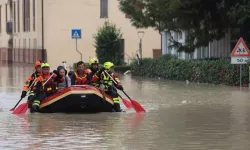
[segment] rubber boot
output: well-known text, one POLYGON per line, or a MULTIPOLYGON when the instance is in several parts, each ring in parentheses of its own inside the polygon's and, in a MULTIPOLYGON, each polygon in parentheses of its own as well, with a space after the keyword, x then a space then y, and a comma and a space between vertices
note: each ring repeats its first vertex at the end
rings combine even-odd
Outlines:
POLYGON ((40 101, 36 100, 34 100, 32 105, 30 109, 30 111, 31 113, 36 112, 38 112, 39 111, 40 101))
POLYGON ((28 108, 31 108, 32 107, 33 99, 28 99, 27 104, 28 102, 28 108))
POLYGON ((120 104, 115 103, 114 106, 115 113, 116 112, 122 112, 121 107, 120 109, 120 104))
POLYGON ((32 94, 29 94, 28 101, 27 100, 28 106, 28 108, 31 108, 33 103, 33 101, 35 98, 34 93, 30 93, 32 94))
POLYGON ((39 110, 39 106, 35 105, 32 105, 31 109, 30 107, 30 112, 32 113, 40 111, 39 110))

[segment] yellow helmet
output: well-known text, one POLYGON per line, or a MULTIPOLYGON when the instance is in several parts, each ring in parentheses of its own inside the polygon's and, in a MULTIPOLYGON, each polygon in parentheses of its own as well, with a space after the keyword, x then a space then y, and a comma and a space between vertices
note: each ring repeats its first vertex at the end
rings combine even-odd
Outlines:
POLYGON ((98 60, 96 58, 92 58, 91 60, 90 58, 89 65, 95 64, 98 64, 98 60))
POLYGON ((50 65, 47 63, 42 63, 41 68, 50 68, 50 65))
POLYGON ((114 67, 114 64, 111 62, 106 62, 104 63, 104 67, 107 71, 108 70, 112 67, 114 67))

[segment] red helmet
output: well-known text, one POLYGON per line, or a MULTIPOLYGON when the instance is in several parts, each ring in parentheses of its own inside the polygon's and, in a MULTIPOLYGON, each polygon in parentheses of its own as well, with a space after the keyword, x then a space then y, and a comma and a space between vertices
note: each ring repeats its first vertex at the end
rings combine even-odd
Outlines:
POLYGON ((41 66, 41 62, 39 61, 37 61, 34 65, 35 70, 38 66, 41 66))

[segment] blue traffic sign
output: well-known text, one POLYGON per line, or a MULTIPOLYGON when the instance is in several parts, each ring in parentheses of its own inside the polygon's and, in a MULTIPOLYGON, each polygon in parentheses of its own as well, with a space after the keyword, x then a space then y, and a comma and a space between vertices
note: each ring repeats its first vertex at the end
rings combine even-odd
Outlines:
POLYGON ((72 39, 81 39, 81 29, 72 29, 71 35, 72 39))

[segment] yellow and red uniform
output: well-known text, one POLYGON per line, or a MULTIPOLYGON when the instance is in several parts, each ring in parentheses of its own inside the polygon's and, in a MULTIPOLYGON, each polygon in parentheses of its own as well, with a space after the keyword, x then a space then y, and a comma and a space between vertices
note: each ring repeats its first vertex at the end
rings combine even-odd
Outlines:
POLYGON ((40 102, 46 98, 47 97, 57 92, 58 90, 58 83, 60 83, 64 82, 65 78, 64 78, 59 74, 57 70, 54 70, 53 73, 49 73, 49 71, 50 65, 47 63, 43 63, 41 66, 42 70, 42 74, 38 77, 34 85, 34 89, 33 90, 36 95, 35 100, 34 100, 31 108, 31 112, 39 110, 40 102))
POLYGON ((42 73, 35 71, 37 72, 33 73, 30 75, 25 83, 24 88, 23 86, 23 91, 28 91, 28 90, 30 86, 36 78, 38 78, 41 74, 42 73))
POLYGON ((114 64, 110 62, 106 62, 105 64, 104 62, 104 68, 101 68, 92 78, 92 82, 95 83, 100 83, 101 87, 100 85, 101 88, 103 84, 104 85, 104 89, 105 93, 111 96, 114 102, 114 107, 115 111, 119 112, 121 111, 120 107, 120 103, 116 89, 115 90, 114 86, 118 89, 123 90, 123 88, 117 74, 116 74, 111 71, 114 66, 114 64), (112 77, 116 82, 115 84, 113 80, 112 81, 112 77))
POLYGON ((112 79, 107 75, 105 74, 107 73, 103 72, 99 75, 97 74, 92 77, 92 81, 93 83, 100 82, 101 85, 102 83, 105 87, 104 91, 105 90, 108 91, 110 86, 112 86, 119 87, 121 84, 120 80, 117 74, 113 73, 109 73, 113 79, 118 83, 116 84, 114 84, 112 79))
POLYGON ((31 104, 35 96, 35 95, 32 90, 32 88, 35 86, 33 86, 36 79, 37 78, 41 75, 40 69, 41 65, 41 63, 42 62, 38 61, 34 64, 34 68, 36 69, 36 72, 35 72, 28 77, 27 81, 26 81, 24 86, 23 89, 21 96, 21 98, 24 98, 26 95, 28 91, 29 93, 28 98, 28 102, 29 106, 29 108, 31 104))
POLYGON ((66 78, 62 78, 58 77, 55 73, 53 76, 43 87, 43 85, 50 77, 52 74, 52 73, 45 75, 43 75, 43 74, 38 77, 36 83, 35 81, 34 90, 36 94, 44 93, 48 94, 52 94, 58 91, 57 83, 63 83, 65 79, 66 78))
POLYGON ((92 60, 91 58, 89 62, 90 68, 85 70, 85 72, 89 74, 92 80, 93 75, 98 71, 98 60, 96 58, 92 58, 92 60))
POLYGON ((92 84, 92 82, 89 74, 85 72, 81 75, 77 72, 73 72, 75 73, 71 76, 71 85, 88 85, 92 84))

